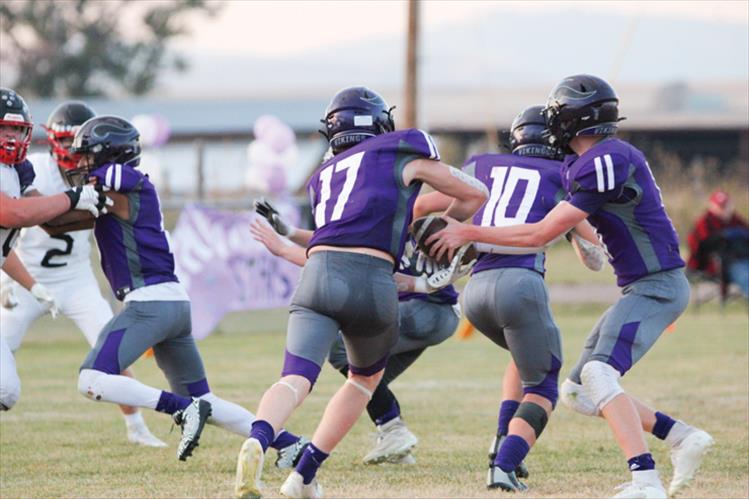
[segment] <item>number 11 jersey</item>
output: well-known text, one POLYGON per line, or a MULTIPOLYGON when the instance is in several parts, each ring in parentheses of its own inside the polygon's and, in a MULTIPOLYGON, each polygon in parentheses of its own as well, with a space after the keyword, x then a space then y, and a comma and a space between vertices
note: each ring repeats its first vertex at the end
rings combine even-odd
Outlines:
MULTIPOLYGON (((23 229, 17 243, 16 252, 31 275, 40 283, 49 284, 73 280, 85 273, 92 273, 90 258, 91 245, 90 240, 91 229, 71 232, 57 236, 51 236, 40 227, 36 226, 23 229)), ((31 188, 35 189, 45 196, 56 195, 69 189, 64 181, 57 165, 49 153, 35 153, 28 156, 33 165, 36 176, 31 188)))
POLYGON ((439 160, 439 155, 432 139, 427 133, 417 129, 406 129, 377 136, 366 140, 339 154, 322 164, 309 180, 307 188, 315 220, 315 231, 308 247, 323 245, 343 247, 364 247, 376 249, 390 254, 397 263, 400 259, 408 234, 408 227, 411 222, 413 206, 422 184, 416 180, 406 187, 403 182, 403 169, 409 162, 419 158, 439 160))

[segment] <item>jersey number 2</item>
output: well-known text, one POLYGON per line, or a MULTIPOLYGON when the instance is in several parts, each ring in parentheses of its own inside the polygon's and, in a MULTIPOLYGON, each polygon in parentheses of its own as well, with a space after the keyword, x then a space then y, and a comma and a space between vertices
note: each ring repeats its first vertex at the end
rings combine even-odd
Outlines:
POLYGON ((498 166, 492 168, 490 175, 492 179, 492 183, 490 197, 484 210, 481 222, 481 226, 510 226, 525 223, 535 200, 540 181, 540 173, 535 170, 517 167, 498 166), (507 216, 507 208, 516 191, 521 180, 526 182, 520 203, 514 216, 507 216))
POLYGON ((319 201, 315 207, 315 224, 318 229, 322 227, 328 222, 341 220, 345 206, 353 190, 357 177, 359 168, 364 154, 364 150, 327 167, 320 172, 320 197, 319 201), (331 183, 334 173, 346 171, 346 178, 341 190, 336 196, 337 198, 330 219, 326 221, 326 210, 328 201, 330 201, 332 196, 331 189, 331 183))
POLYGON ((65 250, 55 249, 51 249, 46 252, 41 262, 41 267, 52 268, 66 266, 68 262, 58 263, 50 263, 51 258, 58 256, 66 256, 71 254, 72 252, 74 240, 69 234, 61 234, 50 236, 52 238, 62 240, 66 245, 65 250))

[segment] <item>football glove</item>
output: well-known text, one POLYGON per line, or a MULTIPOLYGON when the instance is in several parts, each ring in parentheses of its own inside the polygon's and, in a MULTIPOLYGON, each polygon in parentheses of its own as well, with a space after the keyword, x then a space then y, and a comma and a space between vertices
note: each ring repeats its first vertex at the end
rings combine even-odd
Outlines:
POLYGON ((433 293, 450 285, 462 277, 470 273, 473 266, 476 262, 476 258, 466 262, 463 261, 465 255, 470 249, 471 245, 465 245, 457 251, 449 265, 444 267, 439 267, 435 266, 436 270, 431 275, 427 274, 422 274, 417 277, 414 282, 414 291, 424 293, 433 293))
POLYGON ((31 294, 46 311, 49 311, 53 319, 58 315, 59 309, 53 296, 49 292, 46 287, 39 283, 35 283, 30 290, 31 294))
POLYGON ((71 209, 86 211, 90 212, 96 217, 102 214, 107 214, 107 207, 114 205, 113 202, 104 192, 104 190, 101 186, 87 185, 70 188, 65 193, 70 199, 71 205, 71 209))
POLYGON ((263 197, 254 201, 254 209, 259 215, 265 218, 277 234, 290 238, 296 231, 295 227, 292 226, 284 221, 281 217, 279 213, 271 203, 263 197))

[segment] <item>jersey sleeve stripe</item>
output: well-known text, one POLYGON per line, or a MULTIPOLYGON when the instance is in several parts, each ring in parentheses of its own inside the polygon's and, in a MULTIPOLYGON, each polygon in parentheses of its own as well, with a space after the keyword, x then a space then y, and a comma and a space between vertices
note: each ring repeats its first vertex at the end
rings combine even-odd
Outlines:
POLYGON ((112 187, 112 183, 113 169, 113 165, 108 167, 106 172, 105 179, 105 185, 108 187, 112 187))
POLYGON ((606 165, 607 171, 608 189, 613 190, 615 186, 615 182, 613 164, 612 157, 607 153, 604 157, 604 161, 606 165))
POLYGON ((599 156, 594 159, 594 164, 595 168, 597 185, 597 191, 602 193, 606 190, 604 182, 603 169, 601 159, 599 156))
POLYGON ((419 133, 420 131, 424 137, 429 149, 430 155, 430 159, 435 159, 437 156, 436 151, 436 147, 433 142, 429 134, 428 134, 422 130, 419 129, 419 133))
POLYGON ((115 165, 114 183, 114 187, 113 187, 115 191, 119 191, 121 187, 122 171, 122 165, 118 164, 115 165))

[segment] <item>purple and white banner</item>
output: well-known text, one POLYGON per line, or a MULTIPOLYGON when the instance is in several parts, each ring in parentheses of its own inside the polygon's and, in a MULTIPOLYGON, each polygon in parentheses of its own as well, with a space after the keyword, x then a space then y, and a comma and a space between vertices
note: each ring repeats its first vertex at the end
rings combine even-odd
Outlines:
MULTIPOLYGON (((192 334, 197 339, 203 339, 211 333, 226 313, 234 311, 272 308, 288 306, 300 273, 299 267, 273 255, 260 243, 253 239, 249 230, 250 224, 257 215, 253 212, 229 212, 194 204, 184 208, 172 233, 172 246, 179 279, 185 286, 192 302, 192 334)), ((273 202, 286 220, 293 224, 299 223, 299 210, 290 203, 273 202)))

